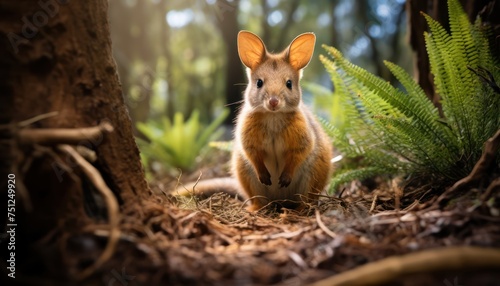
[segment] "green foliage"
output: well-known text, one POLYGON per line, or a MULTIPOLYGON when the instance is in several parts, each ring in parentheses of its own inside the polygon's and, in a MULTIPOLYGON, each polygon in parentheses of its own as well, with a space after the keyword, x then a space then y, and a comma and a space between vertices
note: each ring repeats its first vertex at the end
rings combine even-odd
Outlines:
POLYGON ((227 152, 232 152, 233 148, 233 141, 212 141, 208 143, 210 147, 214 148, 227 152))
POLYGON ((334 127, 328 123, 324 124, 336 147, 348 158, 356 159, 360 163, 343 166, 334 176, 331 189, 334 190, 341 184, 357 178, 364 178, 384 174, 414 174, 431 180, 449 182, 457 180, 468 174, 481 155, 483 143, 500 128, 500 95, 478 77, 475 72, 488 71, 496 80, 500 79, 499 62, 491 55, 488 39, 479 20, 472 26, 457 0, 448 0, 451 33, 447 32, 438 22, 425 15, 431 31, 425 34, 425 39, 436 90, 440 97, 444 116, 440 115, 438 110, 427 97, 423 90, 403 69, 392 63, 384 62, 390 71, 400 82, 404 90, 393 87, 389 83, 346 60, 338 50, 332 47, 323 46, 333 59, 333 61, 321 55, 321 60, 330 74, 335 87, 335 96, 340 98, 341 107, 347 119, 342 125, 334 127))
POLYGON ((229 110, 225 109, 220 115, 207 126, 200 124, 199 112, 195 110, 186 122, 181 112, 176 113, 172 123, 168 118, 164 117, 159 121, 150 121, 146 123, 137 123, 138 130, 143 133, 149 142, 137 138, 143 154, 143 162, 147 166, 154 161, 184 170, 191 170, 195 165, 196 157, 200 155, 200 151, 208 144, 209 140, 214 140, 220 137, 222 130, 216 131, 219 126, 229 114, 229 110))
POLYGON ((331 90, 319 84, 307 81, 303 81, 301 85, 303 89, 314 95, 312 105, 315 111, 319 116, 322 112, 326 112, 325 116, 329 119, 330 124, 336 126, 343 125, 346 119, 342 110, 340 102, 341 98, 337 96, 331 96, 331 90))

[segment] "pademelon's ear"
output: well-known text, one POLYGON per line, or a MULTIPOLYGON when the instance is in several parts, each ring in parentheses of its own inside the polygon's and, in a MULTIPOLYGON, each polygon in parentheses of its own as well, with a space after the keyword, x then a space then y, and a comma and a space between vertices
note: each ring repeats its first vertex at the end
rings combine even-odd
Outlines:
POLYGON ((296 37, 291 43, 288 49, 288 57, 290 65, 295 69, 298 70, 305 68, 309 62, 313 54, 314 50, 315 42, 316 38, 314 33, 305 33, 296 37))
POLYGON ((260 64, 263 60, 266 54, 266 48, 264 44, 260 38, 256 35, 250 32, 246 31, 239 31, 238 36, 237 43, 239 56, 244 65, 252 70, 260 64))

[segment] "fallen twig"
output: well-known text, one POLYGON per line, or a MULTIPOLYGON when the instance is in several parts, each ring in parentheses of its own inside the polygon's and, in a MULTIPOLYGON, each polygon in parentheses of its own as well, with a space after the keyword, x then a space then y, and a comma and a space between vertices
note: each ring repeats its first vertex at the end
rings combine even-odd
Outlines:
POLYGON ((448 271, 466 269, 480 269, 486 267, 500 268, 500 250, 491 248, 467 247, 452 247, 440 249, 432 249, 400 256, 394 256, 364 265, 312 284, 310 284, 315 286, 338 285, 382 285, 401 277, 408 275, 441 271, 448 271))
POLYGON ((307 263, 304 260, 298 253, 288 250, 287 253, 288 257, 298 266, 302 269, 307 269, 308 267, 307 263))
POLYGON ((333 238, 336 238, 337 236, 337 234, 333 232, 327 227, 326 227, 324 223, 322 222, 321 217, 319 210, 316 210, 315 213, 316 217, 316 221, 317 221, 319 227, 328 235, 333 238))
POLYGON ((373 213, 374 210, 376 206, 377 198, 378 200, 378 196, 376 193, 373 198, 369 212, 370 214, 373 213))
POLYGON ((81 168, 82 170, 94 185, 104 198, 106 203, 109 222, 109 240, 104 250, 99 258, 95 262, 95 263, 85 269, 76 276, 80 279, 84 279, 90 275, 111 257, 115 249, 118 240, 120 236, 120 230, 118 226, 120 220, 119 207, 116 199, 113 193, 108 187, 97 169, 84 159, 72 146, 66 145, 59 145, 58 148, 71 156, 81 168))
POLYGON ((241 240, 272 240, 281 238, 288 239, 292 238, 299 235, 312 229, 312 227, 304 227, 302 228, 292 232, 283 232, 272 234, 253 235, 249 235, 241 237, 241 240))

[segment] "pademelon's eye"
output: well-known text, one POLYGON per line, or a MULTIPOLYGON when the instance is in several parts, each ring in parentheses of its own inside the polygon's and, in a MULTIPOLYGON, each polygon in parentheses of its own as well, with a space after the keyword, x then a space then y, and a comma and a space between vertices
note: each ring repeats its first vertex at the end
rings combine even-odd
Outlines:
POLYGON ((261 88, 263 85, 263 81, 260 79, 258 79, 257 82, 257 88, 261 88))
POLYGON ((287 80, 286 83, 286 87, 291 90, 292 88, 292 81, 291 80, 287 80))

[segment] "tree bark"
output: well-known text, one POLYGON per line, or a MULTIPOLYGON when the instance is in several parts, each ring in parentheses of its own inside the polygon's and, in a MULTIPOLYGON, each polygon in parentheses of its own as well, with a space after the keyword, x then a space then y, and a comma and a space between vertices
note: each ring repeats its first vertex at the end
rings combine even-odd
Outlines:
POLYGON ((230 115, 226 118, 225 123, 231 125, 236 117, 240 104, 238 104, 242 99, 243 88, 241 84, 246 83, 246 79, 243 70, 242 65, 239 59, 236 43, 237 43, 237 35, 239 31, 239 27, 237 19, 239 1, 229 2, 225 0, 218 0, 216 4, 217 18, 217 24, 221 32, 223 39, 226 44, 226 53, 227 57, 225 81, 225 85, 226 103, 230 110, 230 115))
MULTIPOLYGON (((20 145, 17 137, 21 121, 51 112, 58 114, 34 122, 26 127, 34 129, 57 128, 78 128, 96 126, 103 122, 109 122, 114 128, 114 132, 99 137, 81 141, 77 143, 96 152, 97 160, 92 164, 100 173, 120 204, 137 203, 137 198, 147 194, 148 190, 139 156, 139 152, 132 135, 131 121, 125 107, 115 63, 112 57, 107 12, 108 2, 96 0, 81 1, 45 0, 39 1, 20 0, 0 2, 0 116, 2 132, 0 143, 4 149, 1 168, 2 194, 6 193, 7 174, 14 174, 16 178, 16 236, 19 247, 18 256, 31 257, 29 246, 49 233, 70 233, 81 232, 82 227, 98 219, 107 220, 106 216, 98 215, 107 206, 97 204, 97 213, 86 202, 89 196, 96 193, 94 187, 71 157, 52 146, 20 145), (29 200, 20 196, 24 189, 29 196, 29 200)), ((42 265, 35 265, 31 270, 39 272, 45 269, 42 265)))

